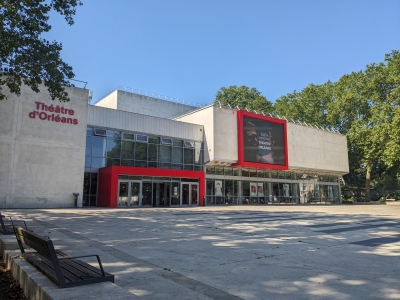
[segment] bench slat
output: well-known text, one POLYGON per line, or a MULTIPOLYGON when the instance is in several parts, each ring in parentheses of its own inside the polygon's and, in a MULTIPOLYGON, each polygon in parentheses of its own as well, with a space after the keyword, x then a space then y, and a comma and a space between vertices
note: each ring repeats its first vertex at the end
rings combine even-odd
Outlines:
MULTIPOLYGON (((68 260, 64 260, 60 261, 60 265, 62 263, 66 263, 70 265, 75 268, 85 270, 86 268, 86 271, 84 271, 89 273, 87 274, 92 274, 93 277, 100 276, 102 276, 101 270, 98 268, 94 267, 91 265, 80 260, 76 259, 72 259, 68 260)), ((70 256, 68 255, 63 252, 59 250, 56 250, 56 252, 59 256, 59 258, 66 258, 70 256)))

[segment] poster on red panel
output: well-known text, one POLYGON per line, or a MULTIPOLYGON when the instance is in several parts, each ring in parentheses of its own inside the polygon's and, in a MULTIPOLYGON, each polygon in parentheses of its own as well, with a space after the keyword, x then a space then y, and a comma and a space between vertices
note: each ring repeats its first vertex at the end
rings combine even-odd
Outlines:
POLYGON ((285 148, 284 125, 276 123, 245 116, 243 119, 243 137, 244 161, 247 162, 259 163, 273 165, 286 165, 285 148))

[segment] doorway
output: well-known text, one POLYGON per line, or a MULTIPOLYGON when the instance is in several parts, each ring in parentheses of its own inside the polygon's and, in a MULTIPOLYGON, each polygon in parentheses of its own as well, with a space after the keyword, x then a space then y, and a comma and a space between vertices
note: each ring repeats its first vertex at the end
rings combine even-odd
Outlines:
POLYGON ((154 182, 153 180, 153 206, 170 206, 170 198, 171 190, 170 192, 171 183, 169 182, 154 182))
POLYGON ((199 183, 181 183, 181 191, 182 195, 181 200, 181 205, 184 206, 195 206, 199 205, 198 184, 199 183))
POLYGON ((120 180, 119 182, 118 201, 118 207, 136 207, 141 206, 142 185, 141 181, 124 181, 120 180))

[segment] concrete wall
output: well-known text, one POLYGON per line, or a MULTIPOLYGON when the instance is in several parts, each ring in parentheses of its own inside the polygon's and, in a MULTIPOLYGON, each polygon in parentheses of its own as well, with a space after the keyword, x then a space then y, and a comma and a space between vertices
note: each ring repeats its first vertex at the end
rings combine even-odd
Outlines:
POLYGON ((123 111, 104 108, 96 106, 89 106, 88 113, 88 125, 136 132, 162 136, 179 138, 193 141, 203 141, 203 126, 195 124, 180 122, 172 120, 123 111))
MULTIPOLYGON (((300 172, 311 172, 341 175, 349 172, 347 144, 347 140, 346 136, 326 131, 290 123, 288 121, 287 126, 289 169, 300 172)), ((205 162, 210 161, 211 165, 218 162, 237 163, 238 155, 237 128, 237 111, 233 109, 223 108, 216 106, 210 106, 174 119, 189 122, 194 122, 204 125, 205 137, 205 149, 208 149, 208 160, 205 156, 205 162)))
POLYGON ((341 175, 345 174, 349 172, 347 141, 346 136, 326 131, 291 123, 287 123, 288 133, 288 152, 290 169, 311 170, 324 170, 341 175))
POLYGON ((68 207, 73 206, 72 192, 79 192, 82 196, 86 130, 87 124, 88 90, 76 88, 67 88, 71 102, 62 103, 56 100, 52 101, 46 89, 42 86, 39 93, 33 92, 30 88, 23 86, 20 97, 9 93, 7 88, 2 89, 9 99, 0 102, 0 208, 20 208, 24 207, 35 208, 68 207), (57 106, 70 110, 66 114, 53 112, 42 107, 34 102, 40 102, 49 107, 53 104, 53 109, 57 106), (77 124, 72 124, 75 118, 77 124))
POLYGON ((117 100, 118 92, 119 91, 115 90, 106 96, 96 103, 94 104, 97 106, 113 109, 117 109, 117 100))
POLYGON ((119 110, 152 116, 169 119, 197 109, 197 107, 159 99, 153 97, 117 90, 111 94, 98 102, 94 106, 98 106, 117 109, 119 110), (115 104, 111 104, 114 100, 115 104))
POLYGON ((204 134, 204 162, 206 163, 210 161, 214 160, 214 112, 213 114, 214 106, 209 106, 204 108, 203 108, 191 113, 175 118, 174 120, 191 123, 200 124, 203 126, 204 134))

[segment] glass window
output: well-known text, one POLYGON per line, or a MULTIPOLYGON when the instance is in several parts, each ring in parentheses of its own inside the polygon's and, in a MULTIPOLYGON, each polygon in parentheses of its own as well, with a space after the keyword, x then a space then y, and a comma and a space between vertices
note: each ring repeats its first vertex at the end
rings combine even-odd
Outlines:
POLYGON ((136 137, 136 141, 145 142, 147 143, 148 141, 148 137, 145 135, 138 135, 137 133, 136 137))
POLYGON ((89 195, 83 195, 82 200, 82 205, 85 206, 89 206, 89 195))
POLYGON ((155 136, 149 136, 148 138, 148 142, 154 144, 159 144, 159 138, 155 136))
POLYGON ((231 176, 233 176, 233 172, 232 168, 224 168, 224 175, 231 176))
POLYGON ((250 173, 248 170, 242 170, 242 177, 249 177, 250 173))
POLYGON ((171 161, 171 154, 172 150, 171 147, 163 145, 161 145, 160 148, 160 162, 163 163, 170 163, 171 161))
POLYGON ((179 164, 172 164, 171 169, 178 170, 182 170, 183 169, 183 165, 179 164))
POLYGON ((203 150, 197 150, 196 148, 195 153, 195 164, 203 164, 203 150))
POLYGON ((121 158, 126 159, 134 159, 134 151, 135 143, 130 141, 122 141, 121 154, 121 158))
POLYGON ((225 193, 227 200, 229 197, 229 201, 227 202, 230 202, 231 198, 232 197, 234 192, 233 191, 233 180, 225 180, 225 193))
POLYGON ((167 163, 160 163, 159 167, 162 168, 166 169, 170 169, 171 167, 171 165, 167 163))
POLYGON ((147 167, 147 161, 139 161, 135 160, 135 166, 138 167, 147 167))
POLYGON ((90 185, 90 194, 97 194, 97 182, 98 174, 96 173, 91 173, 90 180, 91 184, 90 185))
POLYGON ((218 175, 224 175, 224 172, 222 167, 215 167, 215 174, 218 175))
POLYGON ((187 164, 193 164, 194 162, 194 149, 188 148, 184 148, 184 163, 187 164))
POLYGON ((92 138, 91 136, 87 136, 86 141, 86 154, 84 155, 88 156, 91 156, 92 152, 92 138))
POLYGON ((241 174, 240 169, 236 168, 234 168, 233 171, 233 175, 236 176, 241 176, 241 174))
POLYGON ((173 139, 173 146, 178 147, 182 147, 183 145, 183 141, 181 140, 173 139))
POLYGON ((90 184, 90 174, 89 172, 85 172, 84 175, 83 192, 83 194, 89 194, 90 184))
POLYGON ((106 166, 119 166, 120 164, 120 159, 118 158, 119 159, 111 158, 107 158, 106 162, 106 166))
POLYGON ((123 139, 129 140, 133 140, 135 139, 135 135, 131 133, 125 133, 124 131, 123 135, 123 139))
POLYGON ((246 197, 250 196, 250 182, 248 181, 242 181, 242 195, 244 196, 248 196, 246 197))
POLYGON ((180 183, 178 182, 172 182, 171 185, 171 205, 179 205, 180 203, 180 183))
POLYGON ((91 166, 91 157, 90 156, 86 156, 85 159, 85 168, 90 168, 91 166))
POLYGON ((156 162, 148 162, 148 167, 151 168, 157 168, 158 167, 158 163, 156 162))
POLYGON ((121 162, 121 166, 134 166, 134 160, 130 159, 122 159, 121 162))
POLYGON ((161 138, 161 144, 168 145, 172 145, 172 139, 166 138, 161 138))
POLYGON ((150 144, 148 146, 148 160, 151 161, 157 161, 158 159, 158 145, 150 144))
POLYGON ((276 172, 271 172, 270 175, 271 173, 271 178, 278 178, 278 173, 276 172))
POLYGON ((146 160, 147 162, 147 146, 149 146, 145 143, 136 143, 135 152, 135 160, 140 160, 144 161, 146 160))
POLYGON ((207 166, 206 169, 206 174, 215 174, 215 170, 213 166, 207 166))
POLYGON ((96 195, 92 195, 88 198, 90 199, 90 206, 96 206, 97 204, 97 199, 96 195))
POLYGON ((184 170, 193 170, 193 165, 185 165, 184 168, 184 170))
POLYGON ((93 132, 93 129, 91 127, 87 127, 86 135, 88 136, 92 136, 93 132))
POLYGON ((190 147, 190 148, 194 147, 194 142, 188 141, 184 141, 184 146, 186 147, 190 147))
POLYGON ((120 140, 112 139, 107 139, 107 146, 106 150, 107 152, 107 157, 114 158, 120 158, 121 154, 121 142, 120 140))
POLYGON ((95 136, 99 136, 106 137, 107 133, 106 135, 106 130, 102 129, 96 129, 98 128, 94 129, 94 134, 95 136))
POLYGON ((256 178, 257 176, 257 171, 255 170, 250 170, 250 177, 252 177, 256 178))
POLYGON ((91 163, 91 167, 94 168, 100 168, 105 167, 105 158, 102 158, 92 157, 91 163))
POLYGON ((199 165, 194 165, 194 170, 197 171, 203 171, 203 166, 199 165))
POLYGON ((117 140, 121 139, 121 132, 119 131, 107 130, 107 137, 111 139, 117 140))
POLYGON ((105 157, 106 151, 106 139, 104 138, 93 137, 92 152, 92 156, 99 157, 105 157))
POLYGON ((183 148, 173 147, 172 150, 172 163, 177 164, 182 164, 183 162, 183 148))

